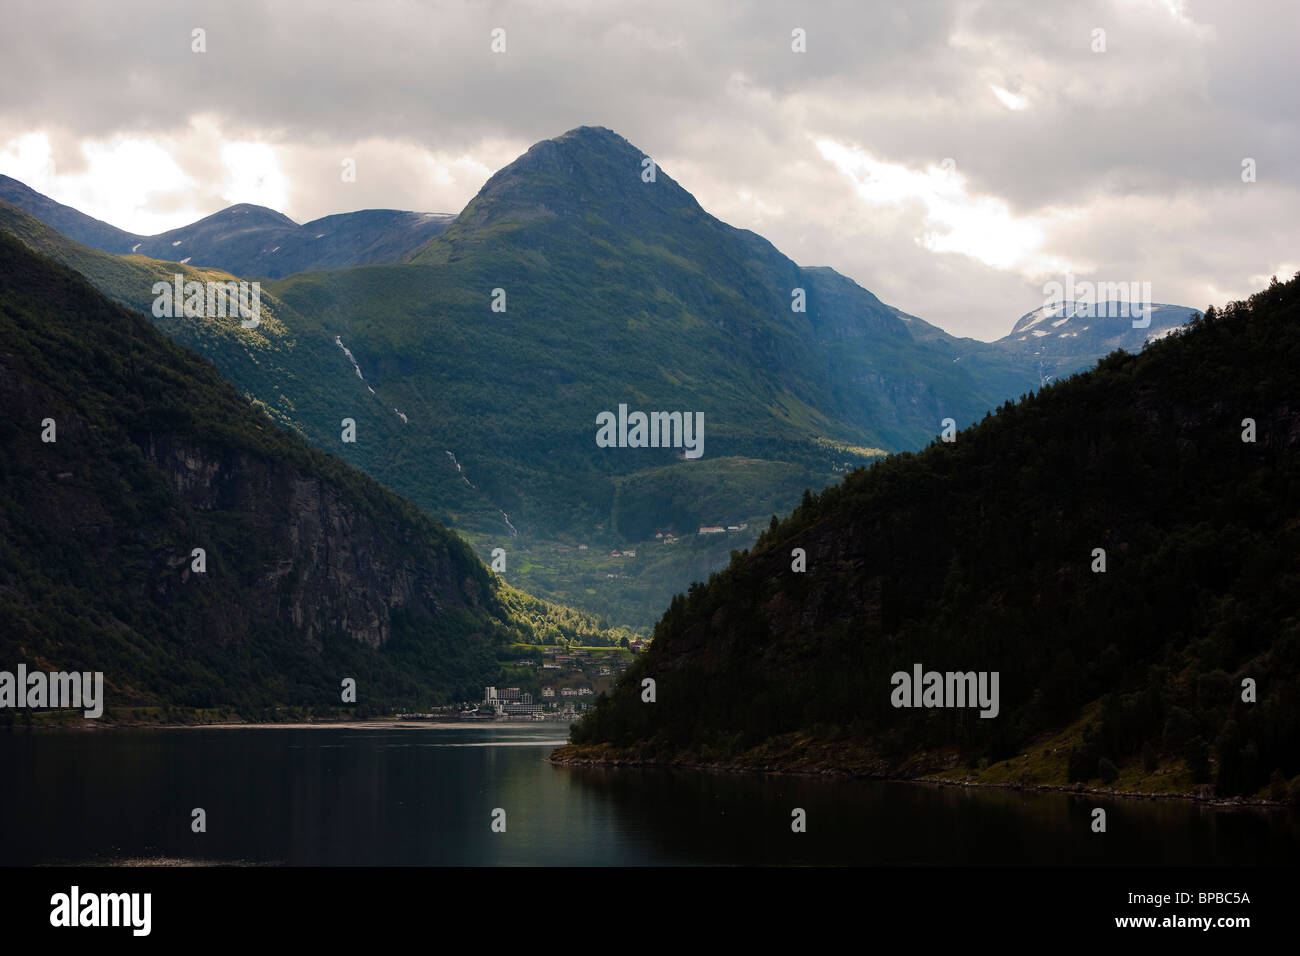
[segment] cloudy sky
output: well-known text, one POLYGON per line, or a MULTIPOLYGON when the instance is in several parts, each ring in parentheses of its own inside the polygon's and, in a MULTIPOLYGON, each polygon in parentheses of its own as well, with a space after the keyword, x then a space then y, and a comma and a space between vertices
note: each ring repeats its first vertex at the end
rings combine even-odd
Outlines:
POLYGON ((994 339, 1043 301, 1043 284, 1072 273, 1081 280, 1150 282, 1154 301, 1200 307, 1238 297, 1300 269, 1295 233, 1300 217, 1300 72, 1295 55, 1300 9, 1294 1, 1202 3, 1177 0, 844 3, 558 0, 495 2, 242 2, 7 0, 0 49, 0 173, 131 232, 152 233, 185 224, 237 201, 269 205, 300 221, 370 206, 456 213, 494 171, 537 142, 579 125, 604 125, 626 136, 723 220, 763 234, 801 265, 831 265, 894 305, 963 335, 994 339), (492 51, 493 29, 505 30, 505 52, 492 51), (347 159, 356 161, 356 182, 341 181, 347 159), (195 52, 194 30, 202 28, 205 52, 195 52))

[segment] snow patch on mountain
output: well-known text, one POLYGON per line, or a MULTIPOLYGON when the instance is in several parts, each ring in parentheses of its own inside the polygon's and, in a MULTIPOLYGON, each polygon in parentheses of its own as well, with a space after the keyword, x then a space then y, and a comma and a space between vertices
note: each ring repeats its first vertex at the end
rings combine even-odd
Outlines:
POLYGON ((1091 338, 1102 336, 1106 342, 1097 347, 1103 351, 1127 343, 1129 348, 1136 348, 1143 342, 1141 326, 1134 328, 1132 322, 1144 317, 1152 327, 1152 334, 1168 334, 1167 329, 1181 327, 1196 310, 1162 303, 1134 303, 1118 301, 1092 302, 1065 301, 1048 304, 1026 313, 1014 325, 1010 333, 1000 341, 1006 343, 1027 341, 1029 337, 1040 338, 1050 334, 1043 323, 1050 321, 1051 328, 1059 330, 1055 337, 1073 339, 1091 330, 1093 321, 1101 323, 1091 338), (1075 319, 1088 321, 1088 325, 1081 326, 1075 319))
POLYGON ((1026 314, 1017 324, 1017 328, 1021 330, 1027 330, 1047 318, 1055 306, 1045 306, 1026 314), (1031 319, 1027 323, 1025 319, 1031 319))

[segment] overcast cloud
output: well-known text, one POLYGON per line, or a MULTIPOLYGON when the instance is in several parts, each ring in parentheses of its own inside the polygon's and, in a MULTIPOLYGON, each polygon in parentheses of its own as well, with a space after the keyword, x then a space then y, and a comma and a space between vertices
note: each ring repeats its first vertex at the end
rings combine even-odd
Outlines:
POLYGON ((1172 0, 844 3, 552 0, 533 2, 211 2, 7 0, 0 46, 0 170, 50 196, 130 231, 152 233, 185 224, 237 201, 267 204, 300 221, 370 206, 456 213, 494 171, 534 143, 580 125, 609 126, 643 149, 720 219, 761 233, 801 265, 831 265, 894 305, 962 335, 997 338, 1023 313, 1042 304, 1042 284, 1071 270, 1081 279, 1151 282, 1153 300, 1199 307, 1247 295, 1268 281, 1300 270, 1294 225, 1300 217, 1296 96, 1300 3, 1279 2, 1183 3, 1172 0), (489 49, 494 27, 506 30, 506 53, 489 49), (806 30, 806 54, 791 51, 793 29, 806 30), (356 159, 356 183, 340 181, 345 158, 356 159), (191 52, 194 28, 206 30, 206 53, 191 52), (1257 182, 1241 181, 1245 159, 1255 160, 1257 182))

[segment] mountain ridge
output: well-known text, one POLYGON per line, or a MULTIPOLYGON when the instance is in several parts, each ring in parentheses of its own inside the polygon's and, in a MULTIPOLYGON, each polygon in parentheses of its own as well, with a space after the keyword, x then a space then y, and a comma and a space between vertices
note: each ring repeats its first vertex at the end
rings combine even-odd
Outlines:
POLYGON ((157 259, 219 269, 249 278, 277 278, 301 271, 399 261, 422 247, 453 219, 453 215, 382 209, 368 209, 332 214, 301 224, 268 207, 247 203, 233 204, 189 224, 152 235, 136 235, 95 219, 40 194, 11 177, 0 175, 0 201, 8 202, 78 242, 117 255, 139 254, 157 259))

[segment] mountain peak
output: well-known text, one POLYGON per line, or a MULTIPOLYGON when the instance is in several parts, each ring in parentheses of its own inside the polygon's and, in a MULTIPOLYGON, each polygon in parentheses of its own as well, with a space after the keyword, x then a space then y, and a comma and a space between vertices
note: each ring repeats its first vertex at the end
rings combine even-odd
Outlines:
POLYGON ((645 178, 647 154, 610 129, 598 126, 581 126, 533 145, 529 150, 493 175, 457 219, 460 232, 504 221, 518 222, 551 218, 582 220, 589 226, 637 223, 662 216, 705 215, 693 197, 656 165, 652 183, 645 178))
POLYGON ((227 207, 202 219, 197 222, 182 228, 189 229, 206 224, 225 224, 240 228, 253 228, 269 226, 279 226, 291 229, 298 229, 298 224, 280 212, 265 206, 247 203, 239 203, 227 207))
POLYGON ((1027 313, 1017 320, 1009 334, 1001 342, 1025 334, 1038 338, 1053 335, 1072 337, 1083 331, 1094 328, 1110 335, 1124 334, 1131 328, 1161 328, 1182 325, 1194 314, 1199 314, 1198 310, 1187 307, 1162 303, 1141 304, 1117 301, 1096 303, 1070 301, 1051 303, 1027 313), (1146 325, 1132 326, 1132 320, 1144 318, 1149 320, 1146 325))
POLYGON ((602 145, 614 148, 635 149, 629 141, 611 129, 601 126, 585 125, 571 129, 548 141, 541 141, 557 143, 568 142, 581 144, 586 148, 592 148, 602 145))
POLYGON ((612 160, 632 161, 639 164, 645 155, 625 138, 610 129, 599 126, 580 126, 572 129, 558 136, 537 142, 511 164, 503 168, 502 172, 516 166, 527 168, 544 165, 567 159, 571 161, 583 156, 593 157, 602 156, 612 160))

